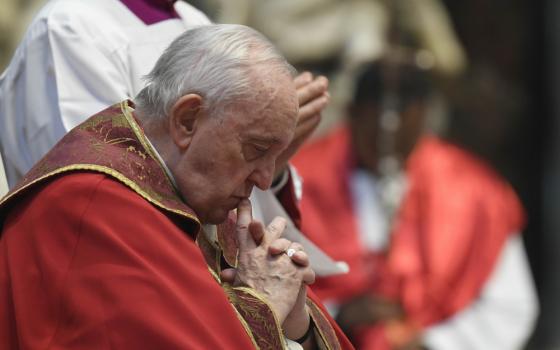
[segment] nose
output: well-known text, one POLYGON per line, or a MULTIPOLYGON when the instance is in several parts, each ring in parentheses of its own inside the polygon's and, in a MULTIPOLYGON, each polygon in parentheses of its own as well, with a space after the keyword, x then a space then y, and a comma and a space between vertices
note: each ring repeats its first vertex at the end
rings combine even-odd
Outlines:
POLYGON ((259 189, 263 190, 267 190, 271 186, 273 179, 275 167, 275 161, 268 161, 260 165, 250 174, 249 180, 255 184, 259 189))

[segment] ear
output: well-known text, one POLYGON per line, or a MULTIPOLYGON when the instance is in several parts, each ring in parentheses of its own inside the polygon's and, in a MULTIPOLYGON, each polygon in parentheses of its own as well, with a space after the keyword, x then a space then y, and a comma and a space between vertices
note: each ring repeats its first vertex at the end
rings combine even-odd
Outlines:
POLYGON ((201 118, 203 114, 202 107, 202 96, 195 94, 188 94, 178 99, 169 111, 169 132, 175 144, 182 150, 186 149, 189 145, 196 130, 198 122, 201 118))

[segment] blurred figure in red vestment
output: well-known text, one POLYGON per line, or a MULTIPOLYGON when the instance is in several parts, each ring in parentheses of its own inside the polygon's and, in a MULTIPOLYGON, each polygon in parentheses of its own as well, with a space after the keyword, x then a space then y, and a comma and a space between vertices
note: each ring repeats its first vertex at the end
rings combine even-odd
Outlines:
MULTIPOLYGON (((534 325, 538 304, 520 233, 525 223, 524 210, 510 185, 483 160, 451 140, 425 133, 426 119, 434 96, 432 76, 422 64, 422 53, 393 50, 382 59, 365 67, 358 79, 347 121, 325 137, 305 146, 294 161, 304 181, 302 208, 302 230, 335 259, 346 261, 350 267, 350 274, 317 279, 314 289, 327 305, 359 349, 517 349, 523 346, 534 325)), ((483 111, 480 105, 486 104, 486 113, 502 113, 490 88, 476 88, 478 79, 474 77, 461 82, 447 97, 450 117, 483 111)))

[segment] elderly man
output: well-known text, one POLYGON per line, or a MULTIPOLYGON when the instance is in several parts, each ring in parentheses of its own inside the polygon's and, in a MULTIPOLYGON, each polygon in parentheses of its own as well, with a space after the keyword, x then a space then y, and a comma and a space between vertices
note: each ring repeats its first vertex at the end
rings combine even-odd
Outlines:
MULTIPOLYGON (((172 41, 188 28, 211 23, 207 17, 185 1, 165 0, 52 0, 47 2, 30 24, 9 65, 0 77, 0 147, 10 188, 14 187, 31 167, 70 130, 84 121, 87 117, 112 104, 136 96, 143 87, 142 77, 148 74, 163 51, 172 41)), ((314 79, 308 72, 296 78, 301 105, 298 134, 303 136, 294 138, 294 151, 321 119, 318 114, 327 102, 326 90, 327 82, 325 78, 314 79)))
MULTIPOLYGON (((81 123, 89 116, 108 106, 137 95, 144 86, 142 77, 148 74, 167 46, 187 28, 210 23, 208 18, 185 1, 165 0, 52 0, 45 5, 31 23, 10 64, 0 78, 0 146, 9 187, 13 188, 38 160, 42 158, 67 132, 81 123)), ((320 113, 328 102, 327 81, 323 76, 315 78, 306 71, 294 79, 300 104, 296 135, 277 163, 277 176, 270 191, 256 191, 251 198, 255 217, 260 220, 271 215, 277 199, 294 222, 298 224, 299 216, 295 200, 300 186, 299 180, 287 165, 287 161, 315 128, 321 118, 320 113)), ((324 274, 324 269, 316 271, 324 274)))
POLYGON ((0 309, 0 348, 161 349, 281 349, 287 347, 347 349, 353 348, 320 306, 306 296, 306 286, 315 280, 306 254, 299 245, 280 237, 286 221, 278 217, 267 228, 252 219, 248 198, 254 186, 264 189, 270 187, 277 162, 292 140, 297 120, 298 102, 290 66, 260 34, 246 27, 234 25, 211 25, 194 28, 176 39, 161 57, 149 77, 149 82, 133 102, 123 102, 98 113, 67 134, 0 203, 2 235, 0 242, 0 309))

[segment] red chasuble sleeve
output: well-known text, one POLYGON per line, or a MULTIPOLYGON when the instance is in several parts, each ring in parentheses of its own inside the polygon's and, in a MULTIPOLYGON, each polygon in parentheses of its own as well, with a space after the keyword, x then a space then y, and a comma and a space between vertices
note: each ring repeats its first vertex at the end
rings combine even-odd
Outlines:
POLYGON ((202 255, 192 239, 169 218, 127 187, 103 175, 84 173, 63 176, 38 189, 36 193, 21 200, 11 211, 4 224, 0 250, 0 349, 252 349, 253 345, 223 291, 210 274, 202 255))

